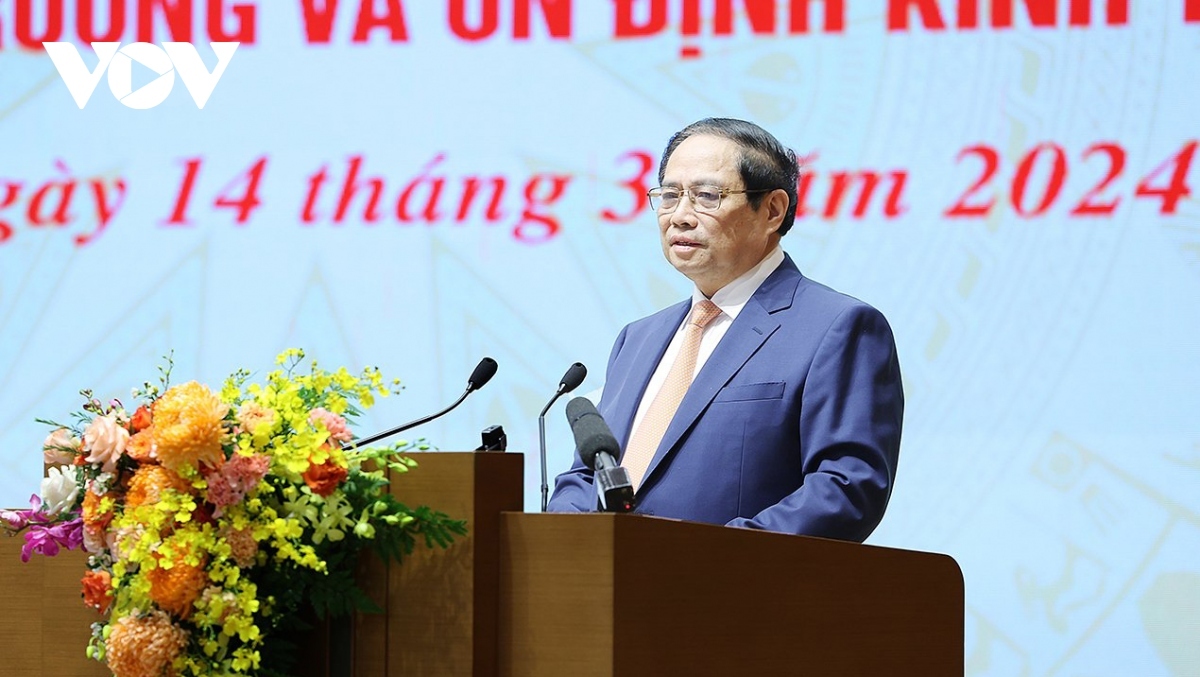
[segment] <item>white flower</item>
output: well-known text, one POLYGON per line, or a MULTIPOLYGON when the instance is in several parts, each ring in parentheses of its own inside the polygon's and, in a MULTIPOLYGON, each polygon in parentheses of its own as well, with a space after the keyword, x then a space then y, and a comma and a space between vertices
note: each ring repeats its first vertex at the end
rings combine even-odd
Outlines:
POLYGON ((112 484, 115 477, 114 475, 106 472, 102 472, 93 479, 87 480, 86 489, 92 493, 102 497, 106 495, 112 484))
POLYGON ((47 476, 41 481, 42 512, 51 515, 55 515, 74 507, 79 491, 74 468, 68 465, 50 468, 47 476))
POLYGON ((84 435, 84 442, 90 454, 85 461, 92 463, 102 463, 104 472, 114 472, 116 468, 116 463, 124 453, 130 436, 128 430, 118 422, 114 413, 103 416, 97 416, 86 429, 84 435))
POLYGON ((59 428, 45 438, 43 445, 44 461, 45 465, 60 465, 72 463, 80 450, 81 442, 78 438, 74 437, 67 428, 59 428))

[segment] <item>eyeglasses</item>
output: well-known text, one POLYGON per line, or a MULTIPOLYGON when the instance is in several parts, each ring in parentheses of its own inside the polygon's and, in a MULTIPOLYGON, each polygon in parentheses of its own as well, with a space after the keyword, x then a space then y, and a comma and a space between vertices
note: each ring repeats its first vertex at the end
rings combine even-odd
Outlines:
POLYGON ((734 190, 711 186, 693 186, 689 189, 682 189, 674 187, 658 187, 650 190, 647 194, 652 209, 662 212, 673 212, 678 206, 682 196, 687 195, 696 211, 709 212, 719 209, 723 196, 737 194, 749 194, 769 192, 774 189, 740 190, 734 190))

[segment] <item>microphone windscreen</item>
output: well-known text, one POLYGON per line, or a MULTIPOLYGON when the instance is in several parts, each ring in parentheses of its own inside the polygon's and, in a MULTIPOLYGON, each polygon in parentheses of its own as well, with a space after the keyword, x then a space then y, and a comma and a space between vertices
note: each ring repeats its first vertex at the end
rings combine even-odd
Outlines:
POLYGON ((606 452, 614 458, 618 458, 620 454, 619 444, 609 427, 591 402, 585 398, 576 397, 567 404, 567 417, 572 429, 581 460, 589 467, 595 469, 597 455, 601 452, 606 452))
POLYGON ((493 359, 489 357, 483 357, 468 379, 468 390, 477 390, 481 388, 493 377, 497 370, 498 366, 497 362, 493 359))
POLYGON ((589 414, 599 415, 595 405, 588 399, 584 397, 578 397, 570 399, 566 406, 565 411, 570 427, 574 430, 576 422, 585 414, 589 414))
POLYGON ((561 394, 569 393, 579 386, 586 377, 587 373, 587 367, 581 363, 577 362, 572 364, 564 375, 560 382, 559 390, 561 394))

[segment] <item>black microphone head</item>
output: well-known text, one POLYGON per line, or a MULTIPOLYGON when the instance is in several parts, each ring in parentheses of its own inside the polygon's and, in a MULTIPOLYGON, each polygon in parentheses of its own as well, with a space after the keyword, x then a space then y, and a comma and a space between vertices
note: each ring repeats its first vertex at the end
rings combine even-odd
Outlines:
POLYGON ((584 397, 572 398, 566 405, 565 412, 570 426, 574 429, 576 423, 583 415, 590 414, 599 415, 595 405, 588 399, 584 397))
POLYGON ((468 379, 468 385, 467 389, 470 391, 481 389, 493 377, 497 370, 498 366, 497 362, 493 359, 489 357, 483 357, 468 379))
POLYGON ((561 394, 569 393, 579 386, 586 377, 587 373, 587 367, 581 363, 577 362, 571 365, 560 381, 559 392, 561 394))
POLYGON ((595 469, 597 455, 602 452, 606 452, 614 459, 619 458, 620 452, 619 443, 604 420, 590 401, 582 397, 577 397, 568 402, 566 409, 568 419, 575 437, 576 444, 581 460, 589 467, 595 469))

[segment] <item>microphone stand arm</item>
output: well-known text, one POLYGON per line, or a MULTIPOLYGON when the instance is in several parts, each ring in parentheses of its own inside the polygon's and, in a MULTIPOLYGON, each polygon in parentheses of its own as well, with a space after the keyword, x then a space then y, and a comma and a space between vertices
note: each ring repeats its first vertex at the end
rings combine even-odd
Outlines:
POLYGON ((548 492, 547 459, 545 431, 545 417, 547 413, 552 406, 563 393, 561 386, 559 390, 547 404, 541 412, 538 418, 540 459, 541 465, 541 512, 546 512, 548 501, 548 492))
POLYGON ((423 424, 443 415, 449 412, 461 404, 474 389, 470 385, 455 402, 439 412, 421 418, 380 433, 358 440, 353 440, 342 447, 343 451, 356 447, 364 447, 383 439, 423 424))

